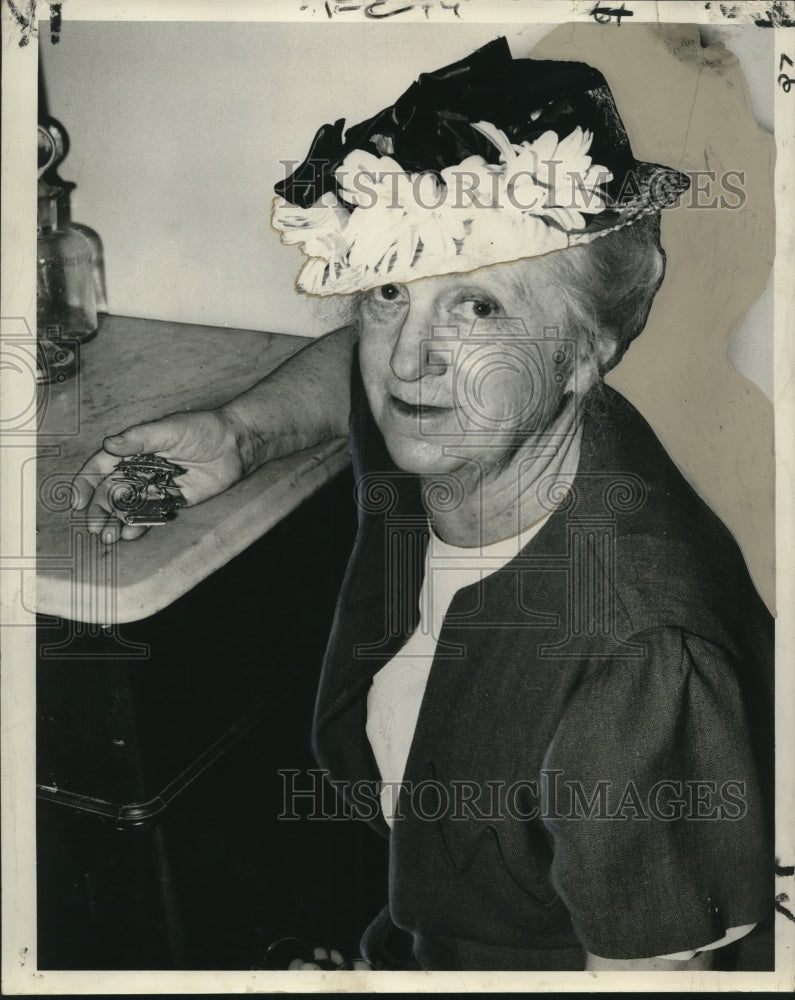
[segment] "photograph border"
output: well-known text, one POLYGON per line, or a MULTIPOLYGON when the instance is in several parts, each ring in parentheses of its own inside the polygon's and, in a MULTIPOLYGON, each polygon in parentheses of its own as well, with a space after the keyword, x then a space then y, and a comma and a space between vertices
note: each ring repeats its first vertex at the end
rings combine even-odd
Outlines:
MULTIPOLYGON (((80 20, 157 21, 326 21, 335 4, 278 0, 274 3, 165 0, 129 0, 124 4, 99 0, 68 0, 64 3, 2 0, 3 87, 2 92, 2 308, 3 363, 0 367, 0 460, 2 464, 0 584, 2 611, 2 790, 2 989, 9 995, 87 995, 103 993, 390 992, 570 991, 671 992, 718 990, 791 991, 795 984, 795 918, 776 915, 776 971, 768 973, 598 973, 285 972, 41 971, 36 965, 35 752, 35 522, 23 514, 35 500, 24 489, 35 458, 35 368, 19 360, 27 353, 35 358, 35 191, 32 182, 36 154, 37 46, 54 42, 38 26, 48 21, 50 31, 66 39, 71 22, 80 20)), ((795 862, 795 573, 795 531, 793 483, 795 463, 795 293, 795 90, 776 84, 774 101, 776 150, 775 197, 777 222, 774 273, 774 390, 776 469, 776 762, 777 848, 784 866, 795 862)), ((454 17, 495 25, 525 21, 555 25, 572 21, 594 21, 594 11, 632 11, 633 23, 728 24, 721 7, 740 7, 735 19, 769 17, 775 41, 776 65, 769 67, 773 81, 780 78, 778 63, 782 52, 795 57, 795 4, 753 3, 727 5, 636 0, 607 4, 519 0, 443 0, 422 4, 406 1, 401 18, 426 18, 440 24, 454 17)), ((794 879, 786 877, 777 888, 782 908, 795 911, 794 879)), ((365 20, 364 4, 347 4, 350 22, 365 20)), ((619 24, 605 24, 605 30, 620 30, 619 24)))

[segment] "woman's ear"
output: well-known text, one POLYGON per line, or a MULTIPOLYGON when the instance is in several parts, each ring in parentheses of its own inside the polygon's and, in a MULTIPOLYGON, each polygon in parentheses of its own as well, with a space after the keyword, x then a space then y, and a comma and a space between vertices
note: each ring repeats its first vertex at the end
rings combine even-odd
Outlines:
POLYGON ((616 341, 609 333, 589 331, 576 339, 575 357, 566 391, 583 395, 601 378, 602 373, 611 367, 611 361, 616 351, 616 341))
POLYGON ((599 331, 595 336, 593 342, 593 350, 599 374, 601 374, 608 370, 612 365, 618 346, 616 338, 613 336, 611 331, 599 331))

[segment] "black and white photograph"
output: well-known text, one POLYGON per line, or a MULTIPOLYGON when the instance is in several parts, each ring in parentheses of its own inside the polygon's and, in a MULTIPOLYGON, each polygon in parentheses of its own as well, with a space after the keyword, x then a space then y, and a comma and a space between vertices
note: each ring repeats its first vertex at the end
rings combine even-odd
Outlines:
POLYGON ((2 562, 2 755, 3 991, 8 994, 791 990, 795 984, 795 590, 793 566, 795 3, 606 3, 452 0, 104 3, 3 0, 2 562))

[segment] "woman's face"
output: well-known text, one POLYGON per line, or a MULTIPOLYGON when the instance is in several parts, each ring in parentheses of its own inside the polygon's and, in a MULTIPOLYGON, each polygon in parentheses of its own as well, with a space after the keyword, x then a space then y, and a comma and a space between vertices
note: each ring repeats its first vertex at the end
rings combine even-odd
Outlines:
POLYGON ((396 466, 421 475, 453 472, 467 462, 477 462, 483 473, 503 469, 519 442, 544 431, 559 411, 562 397, 571 384, 577 357, 571 332, 566 331, 565 309, 552 257, 495 265, 474 272, 419 279, 406 285, 387 284, 365 293, 360 308, 360 359, 365 389, 376 421, 396 466))

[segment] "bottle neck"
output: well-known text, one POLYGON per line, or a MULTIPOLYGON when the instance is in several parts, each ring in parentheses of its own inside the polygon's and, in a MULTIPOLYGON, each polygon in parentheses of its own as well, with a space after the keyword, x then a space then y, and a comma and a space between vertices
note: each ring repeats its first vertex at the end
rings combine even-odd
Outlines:
POLYGON ((45 233, 57 230, 58 226, 58 218, 57 201, 62 192, 62 188, 52 187, 39 180, 38 189, 37 220, 37 233, 45 233))

